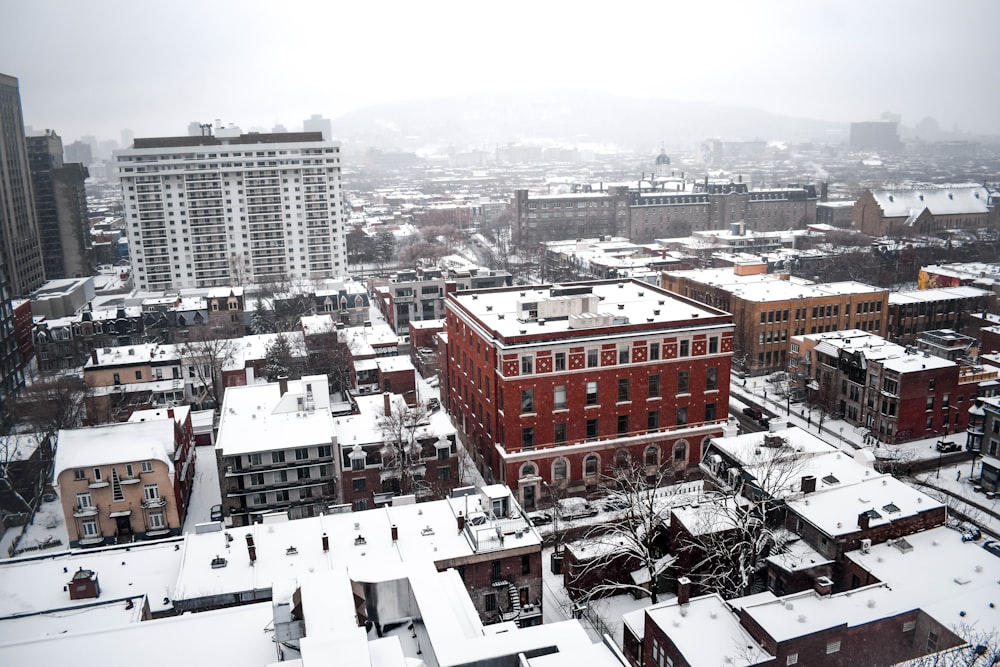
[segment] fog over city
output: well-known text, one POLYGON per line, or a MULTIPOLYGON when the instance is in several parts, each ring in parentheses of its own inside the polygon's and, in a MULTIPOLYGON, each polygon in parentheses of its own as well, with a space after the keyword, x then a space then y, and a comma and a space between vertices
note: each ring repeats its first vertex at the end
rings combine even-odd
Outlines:
MULTIPOLYGON (((191 120, 213 120, 267 130, 280 123, 291 130, 312 112, 332 119, 379 104, 490 93, 499 105, 506 94, 563 91, 610 94, 617 97, 711 103, 837 123, 878 119, 882 111, 900 114, 905 127, 931 116, 942 130, 979 134, 996 134, 997 91, 987 74, 1000 55, 995 33, 1000 5, 988 0, 949 2, 878 2, 648 3, 510 2, 358 3, 226 1, 215 2, 3 1, 0 25, 0 65, 20 79, 25 123, 37 129, 53 127, 68 141, 84 135, 116 137, 122 128, 131 128, 137 136, 179 135, 191 120)), ((653 139, 668 138, 669 117, 653 139)))

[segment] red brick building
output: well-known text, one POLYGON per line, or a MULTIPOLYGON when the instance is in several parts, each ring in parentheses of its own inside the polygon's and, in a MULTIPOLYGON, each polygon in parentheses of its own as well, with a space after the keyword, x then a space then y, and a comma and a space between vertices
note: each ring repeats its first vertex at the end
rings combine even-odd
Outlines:
POLYGON ((458 292, 447 296, 447 373, 445 378, 447 406, 485 475, 512 487, 527 510, 534 507, 546 484, 579 495, 599 488, 610 468, 641 463, 652 470, 669 463, 677 481, 697 472, 703 443, 721 433, 728 414, 728 382, 732 349, 732 317, 725 312, 638 281, 624 280, 458 292))

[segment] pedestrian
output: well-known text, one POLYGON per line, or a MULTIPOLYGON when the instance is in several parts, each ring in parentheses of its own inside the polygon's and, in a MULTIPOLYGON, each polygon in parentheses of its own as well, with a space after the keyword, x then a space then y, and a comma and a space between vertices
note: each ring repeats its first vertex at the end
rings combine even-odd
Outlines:
POLYGON ((961 470, 958 470, 957 473, 956 477, 956 481, 960 481, 961 475, 961 470))

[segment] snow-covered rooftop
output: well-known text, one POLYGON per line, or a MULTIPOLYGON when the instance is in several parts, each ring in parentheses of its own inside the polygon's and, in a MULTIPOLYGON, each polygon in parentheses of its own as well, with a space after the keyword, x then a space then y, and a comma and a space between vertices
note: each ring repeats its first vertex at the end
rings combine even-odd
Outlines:
POLYGON ((59 476, 64 470, 147 460, 161 460, 168 468, 169 472, 173 474, 174 424, 165 420, 118 423, 75 429, 60 430, 53 469, 53 479, 57 481, 59 476))
POLYGON ((984 213, 988 213, 989 192, 983 187, 961 187, 947 188, 905 190, 872 190, 872 195, 877 203, 883 210, 885 217, 908 217, 927 208, 933 215, 954 215, 984 213))

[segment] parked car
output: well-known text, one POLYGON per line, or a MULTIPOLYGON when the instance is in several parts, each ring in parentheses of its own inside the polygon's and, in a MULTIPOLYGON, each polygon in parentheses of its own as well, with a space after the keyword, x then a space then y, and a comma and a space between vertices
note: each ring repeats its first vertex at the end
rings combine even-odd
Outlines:
POLYGON ((219 522, 223 521, 223 512, 221 504, 217 504, 212 506, 210 510, 210 520, 214 522, 219 522))
POLYGON ((746 416, 758 421, 763 418, 763 413, 759 408, 753 407, 745 407, 742 412, 746 416))
POLYGON ((959 451, 962 449, 960 445, 954 442, 946 441, 938 441, 936 447, 939 452, 943 453, 947 453, 959 451))
POLYGON ((614 497, 606 500, 603 506, 603 510, 606 512, 611 512, 624 509, 628 507, 629 503, 626 499, 618 497, 614 497))
POLYGON ((527 516, 529 522, 535 527, 549 524, 552 522, 552 517, 549 513, 539 512, 527 516))
POLYGON ((566 498, 559 500, 560 512, 561 518, 567 520, 596 516, 598 513, 598 509, 592 506, 581 498, 566 498))
POLYGON ((994 555, 1000 557, 1000 542, 993 540, 989 540, 983 543, 982 547, 994 555))

